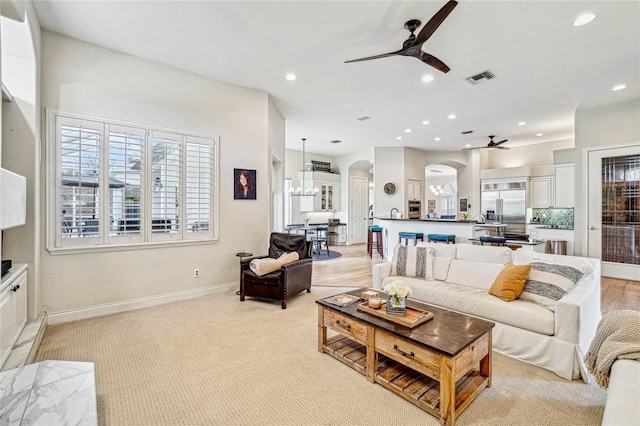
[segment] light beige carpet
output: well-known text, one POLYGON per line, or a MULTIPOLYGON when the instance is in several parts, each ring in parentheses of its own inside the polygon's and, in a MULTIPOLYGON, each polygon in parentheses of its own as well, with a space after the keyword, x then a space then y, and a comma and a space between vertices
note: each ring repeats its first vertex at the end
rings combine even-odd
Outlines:
MULTIPOLYGON (((102 425, 439 425, 437 419, 380 386, 366 381, 365 377, 329 356, 317 352, 317 298, 336 293, 331 288, 307 294, 303 293, 289 300, 287 310, 281 310, 279 304, 247 299, 244 303, 232 292, 130 312, 48 327, 37 355, 37 361, 49 359, 95 362, 99 419, 102 425)), ((484 390, 457 420, 459 425, 600 425, 606 391, 579 381, 567 381, 547 371, 495 353, 493 368, 493 387, 484 390)))

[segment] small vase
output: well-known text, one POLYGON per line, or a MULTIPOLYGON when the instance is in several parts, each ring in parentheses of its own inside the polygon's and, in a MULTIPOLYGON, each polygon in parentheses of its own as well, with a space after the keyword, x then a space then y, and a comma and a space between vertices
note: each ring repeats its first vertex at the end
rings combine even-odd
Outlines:
POLYGON ((387 306, 387 313, 391 313, 403 315, 406 311, 406 297, 397 296, 389 295, 387 306))

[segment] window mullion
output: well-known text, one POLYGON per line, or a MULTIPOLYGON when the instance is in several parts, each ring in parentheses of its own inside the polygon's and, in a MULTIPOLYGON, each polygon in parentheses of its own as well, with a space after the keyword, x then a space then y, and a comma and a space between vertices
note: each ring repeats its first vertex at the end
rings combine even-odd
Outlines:
POLYGON ((181 167, 180 174, 180 198, 179 196, 180 204, 178 219, 181 239, 185 239, 187 226, 186 216, 187 206, 187 158, 188 154, 187 149, 187 137, 183 135, 181 139, 181 147, 180 166, 181 167))
POLYGON ((99 224, 98 228, 100 232, 100 244, 105 244, 108 240, 110 224, 109 203, 109 189, 110 177, 108 163, 109 163, 108 152, 108 138, 109 124, 101 123, 100 127, 99 144, 100 162, 99 171, 100 183, 98 189, 99 215, 99 224))
POLYGON ((152 234, 151 230, 152 222, 152 183, 152 170, 153 134, 152 130, 145 130, 146 136, 145 140, 144 161, 145 166, 144 181, 142 185, 145 197, 144 198, 144 212, 141 218, 141 221, 144 225, 141 230, 143 234, 143 241, 150 242, 152 234))

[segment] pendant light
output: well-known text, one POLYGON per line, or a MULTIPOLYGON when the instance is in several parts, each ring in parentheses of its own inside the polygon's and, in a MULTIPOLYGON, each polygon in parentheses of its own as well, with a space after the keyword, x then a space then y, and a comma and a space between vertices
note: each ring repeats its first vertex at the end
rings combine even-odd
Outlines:
POLYGON ((303 163, 302 186, 294 189, 292 187, 290 191, 291 196, 315 196, 319 193, 319 189, 311 187, 307 188, 305 178, 307 169, 306 156, 305 146, 306 142, 306 138, 302 138, 303 148, 303 163))

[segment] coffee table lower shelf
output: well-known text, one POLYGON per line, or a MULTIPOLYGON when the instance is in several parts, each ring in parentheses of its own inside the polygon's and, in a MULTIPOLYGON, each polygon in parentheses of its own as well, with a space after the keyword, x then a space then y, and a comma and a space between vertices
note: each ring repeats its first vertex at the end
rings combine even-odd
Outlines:
MULTIPOLYGON (((388 389, 435 416, 440 418, 440 382, 412 369, 382 354, 377 353, 378 361, 375 382, 388 389)), ((342 335, 337 335, 327 339, 323 351, 362 374, 366 376, 366 346, 342 335)), ((475 368, 456 382, 455 399, 455 407, 456 417, 462 412, 489 383, 489 378, 480 374, 475 368)))

